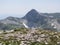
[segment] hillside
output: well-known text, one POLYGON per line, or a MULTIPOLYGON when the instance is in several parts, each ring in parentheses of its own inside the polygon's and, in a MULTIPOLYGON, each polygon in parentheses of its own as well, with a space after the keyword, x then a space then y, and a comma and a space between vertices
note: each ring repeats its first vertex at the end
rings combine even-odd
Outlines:
POLYGON ((47 30, 35 29, 31 29, 21 28, 19 29, 15 29, 15 30, 10 32, 6 32, 0 33, 0 45, 60 45, 60 32, 49 31, 47 30))

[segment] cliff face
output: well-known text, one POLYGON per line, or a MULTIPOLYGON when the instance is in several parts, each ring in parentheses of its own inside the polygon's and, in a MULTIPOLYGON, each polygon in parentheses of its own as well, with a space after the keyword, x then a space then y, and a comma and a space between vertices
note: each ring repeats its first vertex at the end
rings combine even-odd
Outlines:
POLYGON ((28 25, 30 27, 36 27, 47 23, 47 17, 42 15, 39 15, 41 14, 34 9, 33 9, 27 13, 23 18, 24 20, 25 18, 28 22, 27 26, 28 25))

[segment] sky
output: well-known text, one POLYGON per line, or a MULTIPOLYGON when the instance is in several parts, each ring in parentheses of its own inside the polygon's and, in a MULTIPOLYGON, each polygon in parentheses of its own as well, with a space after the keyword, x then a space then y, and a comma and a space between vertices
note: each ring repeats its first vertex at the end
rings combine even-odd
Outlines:
POLYGON ((60 0, 0 0, 0 19, 4 18, 9 16, 20 17, 24 16, 26 13, 32 9, 36 9, 38 12, 47 13, 51 13, 60 12, 60 0))

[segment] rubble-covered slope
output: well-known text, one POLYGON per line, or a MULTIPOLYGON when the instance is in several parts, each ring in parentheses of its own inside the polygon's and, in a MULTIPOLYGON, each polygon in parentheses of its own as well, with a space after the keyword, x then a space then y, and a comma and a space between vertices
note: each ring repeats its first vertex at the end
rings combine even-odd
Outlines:
POLYGON ((34 29, 28 29, 22 28, 20 29, 16 29, 12 31, 8 32, 7 30, 5 33, 5 31, 2 33, 0 33, 0 45, 3 45, 1 44, 6 45, 60 45, 60 32, 51 31, 49 30, 48 32, 48 30, 34 29))

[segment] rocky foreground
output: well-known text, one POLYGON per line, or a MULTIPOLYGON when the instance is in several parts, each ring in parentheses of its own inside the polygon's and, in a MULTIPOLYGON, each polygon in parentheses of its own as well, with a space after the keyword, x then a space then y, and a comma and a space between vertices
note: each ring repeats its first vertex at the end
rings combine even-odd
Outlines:
POLYGON ((2 33, 0 33, 0 45, 60 45, 60 32, 49 31, 45 30, 35 29, 28 29, 22 28, 20 29, 16 29, 13 31, 9 32, 5 32, 5 31, 2 33))

